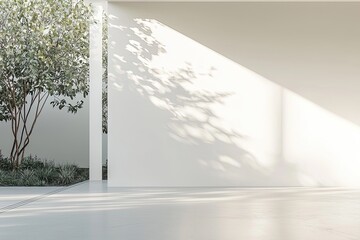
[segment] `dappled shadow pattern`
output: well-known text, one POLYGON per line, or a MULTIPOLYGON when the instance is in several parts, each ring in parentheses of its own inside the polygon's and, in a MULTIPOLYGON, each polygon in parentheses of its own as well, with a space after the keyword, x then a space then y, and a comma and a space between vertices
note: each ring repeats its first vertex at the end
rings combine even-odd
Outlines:
MULTIPOLYGON (((132 124, 138 124, 137 128, 144 131, 144 136, 139 139, 133 140, 133 143, 144 147, 143 151, 148 153, 148 159, 159 156, 169 159, 169 165, 175 168, 181 164, 194 167, 193 171, 186 174, 194 174, 198 171, 210 171, 215 176, 231 183, 236 179, 239 184, 254 184, 248 180, 257 178, 260 183, 266 185, 267 179, 271 178, 267 168, 261 165, 250 151, 241 146, 238 142, 245 141, 247 137, 232 129, 228 129, 221 125, 221 117, 213 110, 218 106, 224 104, 226 98, 232 96, 233 92, 210 91, 194 89, 190 86, 197 81, 203 81, 203 77, 211 78, 216 68, 213 66, 202 72, 195 71, 191 63, 185 62, 182 66, 169 70, 165 67, 162 68, 151 63, 166 52, 166 47, 153 34, 152 27, 162 27, 162 24, 154 20, 144 19, 133 19, 129 25, 123 26, 109 26, 121 32, 122 39, 118 42, 122 45, 114 47, 111 42, 109 47, 115 49, 116 54, 109 61, 117 67, 116 81, 108 83, 116 87, 122 96, 121 100, 131 103, 131 108, 120 110, 125 119, 129 113, 142 119, 138 122, 125 122, 130 120, 124 119, 124 128, 132 124), (146 145, 154 137, 162 140, 164 145, 147 149, 146 145), (116 52, 122 48, 123 52, 116 52), (168 152, 165 148, 171 149, 168 152)), ((288 185, 297 184, 295 177, 288 185)), ((132 139, 127 139, 127 143, 131 143, 132 139)))

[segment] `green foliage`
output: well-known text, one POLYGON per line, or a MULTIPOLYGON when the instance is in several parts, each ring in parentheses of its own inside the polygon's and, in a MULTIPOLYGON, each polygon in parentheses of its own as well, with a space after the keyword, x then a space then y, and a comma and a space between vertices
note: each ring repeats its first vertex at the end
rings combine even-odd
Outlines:
POLYGON ((89 89, 89 26, 92 13, 90 7, 85 4, 84 0, 0 0, 0 121, 12 121, 12 131, 14 139, 10 157, 14 167, 18 167, 24 155, 25 149, 29 143, 31 134, 38 118, 42 111, 45 104, 49 102, 54 107, 60 109, 67 109, 68 112, 75 113, 83 106, 83 100, 74 101, 80 96, 87 97, 89 89))
POLYGON ((77 172, 77 167, 73 165, 71 165, 65 164, 67 165, 60 166, 59 169, 59 183, 62 184, 66 185, 72 182, 74 179, 77 172))
POLYGON ((0 168, 0 186, 14 186, 18 185, 19 180, 18 173, 13 171, 9 171, 1 170, 0 168))
POLYGON ((29 169, 25 169, 21 171, 20 172, 20 178, 22 181, 22 185, 27 186, 32 186, 36 185, 39 186, 43 185, 43 183, 38 177, 35 173, 35 170, 29 169))
POLYGON ((49 183, 56 182, 57 174, 56 169, 52 167, 44 167, 35 170, 35 174, 38 178, 41 181, 46 184, 47 183, 49 183))
POLYGON ((108 70, 108 40, 107 42, 108 34, 108 17, 104 12, 103 17, 103 29, 102 34, 103 32, 102 39, 103 42, 102 47, 102 55, 103 73, 102 77, 103 83, 102 105, 103 106, 102 111, 102 129, 103 133, 108 133, 108 126, 107 122, 108 118, 108 70))
POLYGON ((12 166, 11 161, 8 160, 10 159, 4 158, 3 157, 0 153, 0 169, 4 171, 8 171, 12 170, 12 166))
POLYGON ((20 166, 19 165, 19 169, 39 169, 44 167, 44 162, 43 162, 36 156, 34 156, 34 157, 30 155, 29 157, 25 157, 22 162, 20 166))
POLYGON ((24 95, 32 95, 38 92, 45 92, 54 97, 52 104, 60 109, 67 107, 69 112, 76 112, 78 108, 82 106, 82 102, 71 104, 66 98, 58 99, 59 95, 72 99, 81 92, 85 97, 88 93, 88 68, 89 46, 89 21, 91 14, 90 8, 86 6, 83 0, 36 0, 9 0, 0 2, 0 50, 1 106, 3 111, 1 115, 4 120, 13 118, 10 113, 14 105, 21 105, 25 103, 24 95), (14 96, 9 96, 12 88, 18 88, 14 96))
POLYGON ((107 180, 108 178, 108 161, 107 159, 104 165, 103 163, 102 170, 102 178, 103 180, 107 180))
POLYGON ((72 184, 83 181, 88 179, 88 169, 81 169, 74 165, 66 164, 57 166, 52 162, 47 161, 43 161, 39 158, 29 156, 31 157, 26 157, 21 166, 21 167, 16 170, 12 170, 10 161, 8 159, 0 158, 0 186, 59 186, 72 184))

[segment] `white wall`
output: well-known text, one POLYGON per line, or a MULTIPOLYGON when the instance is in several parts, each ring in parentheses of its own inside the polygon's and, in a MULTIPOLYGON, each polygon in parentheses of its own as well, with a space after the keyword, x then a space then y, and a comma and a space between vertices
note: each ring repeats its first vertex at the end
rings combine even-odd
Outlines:
MULTIPOLYGON (((59 163, 74 163, 81 167, 89 167, 89 106, 86 98, 83 109, 80 109, 77 114, 67 113, 66 110, 60 111, 57 109, 53 109, 50 104, 46 105, 35 127, 30 143, 26 152, 26 155, 33 155, 59 163)), ((3 155, 8 156, 11 149, 11 143, 12 136, 10 123, 0 122, 0 148, 2 151, 3 155)), ((103 163, 107 158, 107 135, 103 134, 103 163)))
POLYGON ((291 92, 287 91, 284 97, 284 119, 283 123, 284 141, 284 159, 298 169, 297 174, 300 185, 323 186, 360 186, 360 177, 357 170, 360 169, 360 127, 357 125, 346 120, 291 92))
MULTIPOLYGON (((57 163, 74 163, 82 167, 88 167, 89 163, 89 136, 88 132, 89 126, 89 120, 88 116, 89 112, 87 101, 83 109, 79 110, 77 114, 71 114, 66 112, 66 110, 60 111, 57 109, 53 109, 50 104, 46 105, 36 125, 27 150, 25 155, 36 155, 42 158, 54 161, 57 163)), ((2 149, 4 155, 6 156, 10 153, 12 141, 11 126, 9 121, 8 123, 0 122, 0 149, 2 149)))
POLYGON ((360 30, 353 24, 360 21, 357 11, 359 3, 338 4, 334 3, 151 3, 110 3, 109 8, 110 20, 109 89, 109 146, 110 186, 263 186, 360 185, 360 178, 355 171, 360 161, 360 134, 359 130, 360 116, 357 106, 359 99, 360 82, 357 78, 360 74, 360 30))

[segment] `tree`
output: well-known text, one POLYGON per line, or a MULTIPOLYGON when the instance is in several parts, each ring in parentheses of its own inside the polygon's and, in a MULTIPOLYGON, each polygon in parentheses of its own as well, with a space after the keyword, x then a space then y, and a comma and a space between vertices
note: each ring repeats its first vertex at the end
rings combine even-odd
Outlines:
POLYGON ((10 158, 14 168, 18 167, 24 157, 26 148, 29 144, 31 135, 38 119, 46 103, 50 103, 54 108, 65 109, 71 113, 76 113, 83 105, 83 100, 78 100, 88 95, 89 87, 88 81, 89 77, 89 25, 92 12, 89 6, 82 0, 0 0, 0 121, 7 121, 11 122, 13 141, 10 158))

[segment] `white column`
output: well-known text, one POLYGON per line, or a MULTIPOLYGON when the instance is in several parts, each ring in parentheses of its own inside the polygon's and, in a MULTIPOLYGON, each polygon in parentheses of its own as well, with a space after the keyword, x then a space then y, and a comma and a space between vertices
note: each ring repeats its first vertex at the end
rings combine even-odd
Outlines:
POLYGON ((89 60, 90 68, 90 91, 89 96, 90 100, 89 121, 89 158, 90 180, 102 180, 102 21, 103 3, 99 0, 91 0, 94 11, 94 18, 96 22, 91 24, 90 29, 90 62, 89 60))

